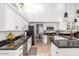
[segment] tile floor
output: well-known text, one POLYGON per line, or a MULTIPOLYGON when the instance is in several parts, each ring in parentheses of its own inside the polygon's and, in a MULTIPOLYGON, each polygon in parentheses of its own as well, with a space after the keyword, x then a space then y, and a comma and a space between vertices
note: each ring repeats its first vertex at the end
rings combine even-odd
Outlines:
MULTIPOLYGON (((37 48, 36 52, 37 52, 36 55, 33 55, 33 56, 51 56, 51 44, 49 43, 48 44, 38 43, 35 46, 31 46, 37 48)), ((31 54, 32 55, 32 54, 31 54)))
POLYGON ((37 55, 40 56, 51 56, 51 47, 49 43, 49 45, 47 44, 38 44, 36 45, 37 47, 37 55))

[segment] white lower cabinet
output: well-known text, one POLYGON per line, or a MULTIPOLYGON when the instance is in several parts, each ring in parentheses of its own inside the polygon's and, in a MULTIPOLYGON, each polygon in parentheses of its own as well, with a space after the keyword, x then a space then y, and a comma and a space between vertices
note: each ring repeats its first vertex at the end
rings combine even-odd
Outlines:
POLYGON ((27 55, 32 45, 32 37, 31 37, 26 40, 28 41, 23 44, 18 48, 14 50, 0 50, 0 56, 20 56, 27 55))
POLYGON ((28 53, 32 45, 32 37, 30 37, 27 41, 27 53, 28 53))
POLYGON ((61 48, 60 51, 60 56, 79 56, 79 48, 61 48))
POLYGON ((52 42, 51 45, 51 55, 54 56, 59 56, 60 55, 59 50, 52 42))
POLYGON ((42 40, 44 44, 47 44, 47 35, 43 35, 43 39, 42 40))
POLYGON ((58 48, 55 44, 51 43, 51 55, 54 56, 79 56, 79 48, 78 47, 76 48, 72 47, 74 48, 58 48))
POLYGON ((22 45, 16 50, 17 54, 15 55, 19 56, 23 55, 23 45, 22 45))
POLYGON ((23 45, 21 45, 18 49, 14 50, 0 50, 0 56, 22 56, 23 54, 23 45))

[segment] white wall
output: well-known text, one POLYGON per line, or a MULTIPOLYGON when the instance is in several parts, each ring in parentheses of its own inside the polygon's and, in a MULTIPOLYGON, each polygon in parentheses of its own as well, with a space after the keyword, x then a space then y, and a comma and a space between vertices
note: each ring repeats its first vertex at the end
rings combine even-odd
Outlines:
POLYGON ((35 32, 35 42, 36 40, 36 24, 43 24, 43 31, 47 30, 46 29, 46 27, 50 26, 54 27, 55 30, 58 30, 59 26, 59 23, 57 22, 30 22, 30 26, 31 25, 35 26, 34 30, 35 32))
POLYGON ((66 6, 66 10, 68 13, 68 21, 73 21, 75 17, 75 4, 73 3, 67 3, 66 6))
POLYGON ((43 23, 44 30, 46 30, 47 27, 54 27, 54 30, 58 30, 59 28, 59 23, 57 22, 51 22, 53 23, 49 22, 47 23, 43 23))
MULTIPOLYGON (((79 3, 77 3, 76 6, 76 10, 79 9, 79 3)), ((77 17, 77 21, 79 21, 79 17, 77 17)))
POLYGON ((63 18, 63 19, 60 23, 59 29, 62 30, 67 30, 67 23, 70 22, 70 27, 71 29, 73 25, 72 22, 74 22, 75 17, 76 19, 76 15, 75 12, 76 14, 76 9, 75 9, 77 5, 76 5, 73 3, 67 3, 64 5, 65 7, 65 12, 69 13, 68 14, 68 18, 66 19, 63 18), (65 6, 65 5, 66 5, 67 6, 65 6))

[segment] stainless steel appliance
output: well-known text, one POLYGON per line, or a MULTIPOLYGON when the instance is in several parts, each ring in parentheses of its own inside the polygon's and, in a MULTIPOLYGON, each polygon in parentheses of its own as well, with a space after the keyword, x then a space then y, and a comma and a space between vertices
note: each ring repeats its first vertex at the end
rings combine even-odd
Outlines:
POLYGON ((78 38, 79 38, 79 31, 75 33, 74 36, 78 38))
POLYGON ((29 31, 28 29, 27 34, 27 36, 32 36, 32 45, 35 45, 35 40, 34 33, 35 35, 34 30, 34 26, 28 26, 29 31))

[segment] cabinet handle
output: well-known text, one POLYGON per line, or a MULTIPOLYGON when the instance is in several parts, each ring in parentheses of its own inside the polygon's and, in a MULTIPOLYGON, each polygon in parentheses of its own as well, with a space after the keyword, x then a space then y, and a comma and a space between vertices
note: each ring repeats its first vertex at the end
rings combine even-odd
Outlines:
POLYGON ((18 26, 14 27, 17 29, 18 29, 18 26))
POLYGON ((31 43, 31 41, 28 42, 31 43))
POLYGON ((60 54, 57 52, 56 50, 56 54, 60 54))

